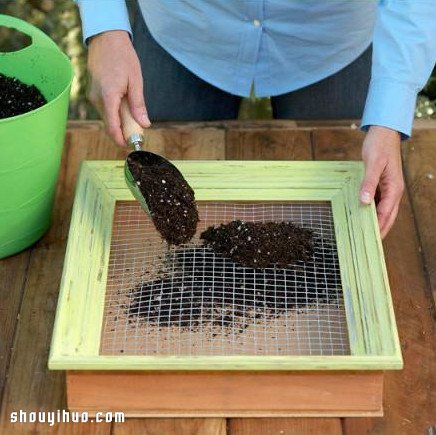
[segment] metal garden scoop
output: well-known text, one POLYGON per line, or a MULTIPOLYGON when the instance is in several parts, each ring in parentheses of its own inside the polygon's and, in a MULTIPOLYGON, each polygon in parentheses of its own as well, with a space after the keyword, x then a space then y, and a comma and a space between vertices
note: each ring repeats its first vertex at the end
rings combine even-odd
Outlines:
POLYGON ((169 168, 176 173, 181 175, 180 171, 171 163, 166 159, 156 154, 141 149, 144 142, 143 128, 137 123, 131 114, 127 101, 123 99, 120 110, 123 134, 127 141, 128 145, 135 150, 130 153, 125 162, 124 169, 126 183, 130 190, 141 206, 143 210, 151 216, 152 212, 150 205, 142 193, 138 185, 139 180, 136 180, 129 167, 128 160, 132 159, 139 163, 144 167, 148 166, 151 167, 164 169, 168 170, 169 168))

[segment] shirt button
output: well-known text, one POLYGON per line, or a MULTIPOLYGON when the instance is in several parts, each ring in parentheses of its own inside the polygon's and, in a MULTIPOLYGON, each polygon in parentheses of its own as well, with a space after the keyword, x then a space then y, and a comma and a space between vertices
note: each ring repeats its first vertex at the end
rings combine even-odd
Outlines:
POLYGON ((256 19, 252 21, 254 22, 253 23, 255 27, 259 27, 261 24, 260 20, 256 19))

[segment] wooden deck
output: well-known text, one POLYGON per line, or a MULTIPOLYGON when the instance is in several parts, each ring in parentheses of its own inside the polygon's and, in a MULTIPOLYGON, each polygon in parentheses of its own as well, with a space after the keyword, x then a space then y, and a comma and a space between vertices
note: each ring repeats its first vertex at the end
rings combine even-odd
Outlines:
MULTIPOLYGON (((297 435, 424 434, 436 421, 436 369, 434 299, 436 292, 436 225, 434 215, 436 211, 436 122, 425 122, 417 124, 412 142, 404 143, 404 167, 407 185, 398 220, 384 244, 405 365, 404 370, 387 373, 385 385, 385 416, 381 418, 334 418, 220 419, 131 419, 119 424, 96 423, 55 425, 28 423, 19 425, 10 423, 10 413, 21 409, 29 411, 65 409, 64 374, 47 370, 47 360, 67 237, 76 177, 80 162, 85 159, 124 159, 126 152, 112 145, 98 122, 72 122, 69 127, 62 163, 53 226, 42 240, 22 253, 0 261, 0 393, 2 400, 0 420, 0 433, 9 434, 105 434, 190 435, 265 435, 270 434, 297 435)), ((146 135, 149 148, 173 159, 242 159, 359 160, 362 134, 348 122, 335 123, 296 123, 292 121, 269 122, 234 122, 201 124, 157 125, 146 135)))

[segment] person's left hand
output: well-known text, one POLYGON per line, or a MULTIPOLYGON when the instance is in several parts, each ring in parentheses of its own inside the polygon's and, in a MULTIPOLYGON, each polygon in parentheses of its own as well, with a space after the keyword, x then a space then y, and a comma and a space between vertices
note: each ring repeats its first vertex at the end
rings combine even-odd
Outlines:
POLYGON ((360 201, 365 204, 370 204, 374 198, 377 188, 380 196, 377 206, 377 214, 382 239, 386 236, 395 221, 404 189, 404 181, 402 172, 401 151, 401 141, 400 134, 396 131, 385 127, 377 126, 370 126, 363 143, 362 153, 362 157, 365 164, 365 176, 361 186, 360 195, 360 201))

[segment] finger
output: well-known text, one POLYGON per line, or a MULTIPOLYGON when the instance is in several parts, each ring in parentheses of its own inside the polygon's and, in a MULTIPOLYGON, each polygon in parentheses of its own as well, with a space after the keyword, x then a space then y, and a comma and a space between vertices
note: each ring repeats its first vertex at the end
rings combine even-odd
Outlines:
POLYGON ((151 123, 149 119, 145 104, 143 92, 143 86, 142 77, 137 77, 129 82, 128 91, 128 99, 130 110, 132 114, 135 119, 143 128, 147 128, 151 126, 151 123))
POLYGON ((384 239, 391 229, 395 221, 398 214, 399 208, 399 204, 397 204, 393 209, 390 215, 385 224, 380 230, 381 234, 381 238, 384 239))
POLYGON ((394 209, 398 207, 401 197, 401 190, 399 189, 389 188, 381 192, 381 199, 377 207, 377 215, 381 234, 384 231, 386 226, 389 221, 394 209))
POLYGON ((369 204, 373 201, 380 178, 384 168, 383 165, 377 162, 367 162, 365 170, 365 176, 363 181, 361 185, 360 194, 360 201, 364 204, 369 204))
MULTIPOLYGON (((392 195, 392 200, 393 204, 390 212, 386 212, 385 215, 390 214, 384 218, 380 224, 380 231, 383 239, 387 235, 391 228, 394 223, 397 216, 404 190, 404 183, 402 179, 394 184, 395 188, 389 189, 389 193, 385 196, 387 197, 389 202, 392 195)), ((380 211, 382 214, 386 208, 387 209, 391 204, 381 204, 380 211)))
POLYGON ((383 198, 377 206, 377 215, 380 231, 381 232, 382 232, 394 208, 394 203, 392 199, 393 198, 386 197, 388 198, 383 198))
POLYGON ((103 93, 102 97, 104 108, 104 113, 106 125, 107 130, 109 134, 116 143, 121 146, 126 146, 125 140, 122 133, 120 116, 119 112, 121 101, 122 95, 118 92, 109 90, 103 93))

